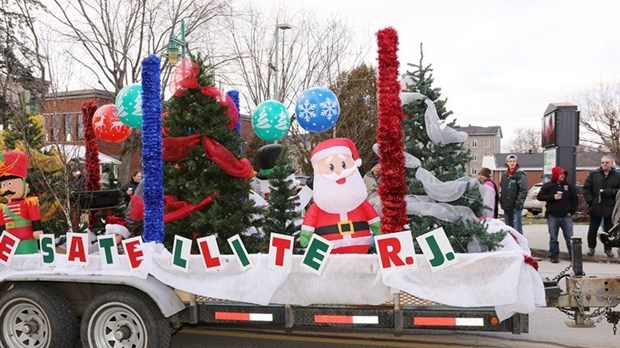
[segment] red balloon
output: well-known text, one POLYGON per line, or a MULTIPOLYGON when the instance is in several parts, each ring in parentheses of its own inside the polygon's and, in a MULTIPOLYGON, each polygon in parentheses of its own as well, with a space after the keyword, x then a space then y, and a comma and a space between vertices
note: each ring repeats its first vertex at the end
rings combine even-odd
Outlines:
POLYGON ((198 88, 197 76, 198 76, 200 72, 200 68, 197 63, 193 62, 189 57, 184 57, 172 73, 169 84, 169 89, 175 96, 179 96, 184 94, 185 90, 189 88, 198 88))
POLYGON ((103 141, 115 143, 124 141, 131 133, 131 128, 127 126, 121 121, 116 113, 114 104, 106 104, 98 108, 94 113, 92 123, 96 136, 103 141))

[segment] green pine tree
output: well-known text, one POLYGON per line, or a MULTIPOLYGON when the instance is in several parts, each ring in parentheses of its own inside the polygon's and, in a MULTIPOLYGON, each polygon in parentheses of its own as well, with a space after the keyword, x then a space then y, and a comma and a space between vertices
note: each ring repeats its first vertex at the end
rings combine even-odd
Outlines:
POLYGON ((14 149, 17 141, 22 140, 32 149, 40 150, 43 146, 45 141, 45 138, 42 126, 35 118, 40 117, 37 113, 31 114, 20 113, 14 116, 8 120, 8 124, 7 131, 4 132, 4 143, 6 148, 10 149, 14 149))
POLYGON ((296 204, 298 204, 298 199, 295 188, 292 185, 294 180, 286 179, 290 176, 288 156, 288 149, 284 147, 270 176, 270 184, 271 188, 268 201, 269 206, 264 216, 264 221, 263 230, 266 234, 265 238, 268 240, 271 233, 275 233, 291 235, 298 230, 293 221, 301 216, 295 209, 296 204))
MULTIPOLYGON (((58 235, 66 233, 69 228, 67 219, 61 207, 65 207, 68 199, 66 169, 60 165, 51 169, 31 158, 29 161, 28 182, 30 190, 29 195, 38 196, 42 219, 43 232, 58 235)), ((36 113, 28 114, 22 113, 14 116, 8 120, 9 127, 2 132, 3 143, 6 149, 15 149, 17 144, 21 143, 26 149, 27 154, 31 151, 49 155, 49 153, 42 150, 45 138, 43 128, 43 117, 36 113)))
MULTIPOLYGON (((175 234, 189 238, 217 234, 220 251, 224 253, 231 253, 226 239, 243 232, 253 224, 252 216, 260 211, 248 198, 250 187, 250 181, 229 176, 218 165, 206 158, 202 146, 197 146, 189 150, 188 156, 176 162, 168 162, 164 164, 164 189, 166 194, 174 195, 179 199, 195 204, 209 195, 217 195, 216 200, 208 207, 180 220, 166 224, 166 244, 171 245, 175 234)), ((234 154, 238 153, 242 139, 227 127, 228 117, 225 113, 225 108, 221 106, 215 98, 204 96, 198 89, 189 89, 181 96, 174 96, 167 103, 168 116, 164 122, 168 136, 177 137, 198 133, 208 136, 222 144, 234 154)), ((256 252, 269 242, 252 236, 242 236, 242 240, 249 252, 256 252)), ((198 57, 197 62, 200 67, 200 72, 197 78, 200 87, 212 85, 212 78, 208 75, 202 59, 198 57)))
MULTIPOLYGON (((409 117, 402 122, 405 134, 405 151, 420 159, 423 168, 427 169, 442 181, 450 181, 466 175, 465 166, 471 159, 470 151, 461 144, 436 145, 429 139, 426 129, 424 117, 427 105, 422 101, 416 101, 404 106, 404 111, 409 117)), ((475 237, 481 245, 490 250, 496 248, 504 237, 506 233, 488 234, 484 225, 474 221, 470 222, 460 221, 448 222, 429 216, 409 216, 409 222, 414 238, 442 226, 456 252, 467 252, 467 245, 475 237)), ((406 86, 409 91, 421 93, 434 102, 440 119, 445 121, 453 112, 446 109, 447 99, 441 99, 441 88, 433 86, 434 80, 431 65, 424 65, 422 45, 420 45, 420 59, 418 64, 407 64, 415 69, 406 73, 414 83, 406 86)), ((478 187, 468 187, 463 196, 450 204, 470 207, 477 216, 481 215, 484 208, 478 187)), ((407 177, 409 194, 420 195, 426 195, 421 182, 415 178, 416 169, 407 169, 407 177)), ((447 126, 454 127, 457 120, 452 120, 447 126)))

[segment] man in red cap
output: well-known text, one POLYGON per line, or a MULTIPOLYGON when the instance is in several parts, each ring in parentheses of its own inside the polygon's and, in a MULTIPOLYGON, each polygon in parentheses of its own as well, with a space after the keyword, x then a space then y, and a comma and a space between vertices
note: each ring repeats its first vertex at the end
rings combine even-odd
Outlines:
POLYGON ((8 203, 0 205, 2 212, 0 215, 0 228, 7 231, 21 240, 15 252, 17 254, 29 254, 38 252, 38 240, 43 233, 39 209, 38 197, 26 197, 28 190, 28 184, 26 183, 28 164, 28 159, 25 153, 18 151, 7 151, 0 154, 0 195, 8 199, 8 203))
POLYGON ((578 206, 578 201, 577 192, 575 186, 567 182, 568 172, 561 167, 557 166, 552 169, 551 180, 543 185, 537 195, 537 199, 546 202, 547 221, 550 238, 549 247, 549 255, 551 263, 559 263, 559 243, 558 239, 559 229, 562 229, 563 234, 569 254, 572 255, 571 240, 573 233, 573 223, 572 216, 575 212, 578 206))
POLYGON ((355 145, 349 138, 336 138, 321 142, 314 148, 311 154, 311 160, 314 170, 313 196, 314 202, 307 211, 304 219, 300 236, 300 245, 305 248, 314 232, 333 243, 332 253, 367 253, 372 243, 371 230, 373 235, 380 235, 380 220, 378 214, 366 199, 367 195, 366 187, 358 168, 362 163, 355 145))

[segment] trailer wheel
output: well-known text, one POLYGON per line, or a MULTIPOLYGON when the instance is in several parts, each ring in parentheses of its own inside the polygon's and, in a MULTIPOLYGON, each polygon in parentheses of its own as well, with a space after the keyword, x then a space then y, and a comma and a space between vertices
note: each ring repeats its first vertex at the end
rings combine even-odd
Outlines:
POLYGON ((151 348, 169 347, 172 333, 172 328, 170 324, 163 316, 154 302, 146 295, 134 289, 126 288, 110 290, 95 297, 87 307, 82 318, 80 331, 82 346, 87 347, 114 347, 151 348))
POLYGON ((30 347, 36 348, 43 347, 73 347, 76 341, 78 332, 76 316, 69 300, 54 289, 36 284, 16 284, 12 289, 2 294, 0 301, 0 321, 1 325, 0 346, 13 348, 30 347))

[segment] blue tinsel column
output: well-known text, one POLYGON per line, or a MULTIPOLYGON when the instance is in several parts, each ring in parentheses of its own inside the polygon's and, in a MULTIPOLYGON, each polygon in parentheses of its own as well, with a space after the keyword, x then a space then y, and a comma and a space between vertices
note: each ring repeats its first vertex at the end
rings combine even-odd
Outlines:
POLYGON ((154 55, 150 55, 142 63, 142 84, 143 92, 142 96, 143 120, 142 162, 145 176, 143 197, 144 201, 144 224, 143 241, 148 242, 164 242, 164 229, 163 218, 164 214, 163 197, 163 175, 162 154, 161 121, 160 78, 160 58, 154 55))

